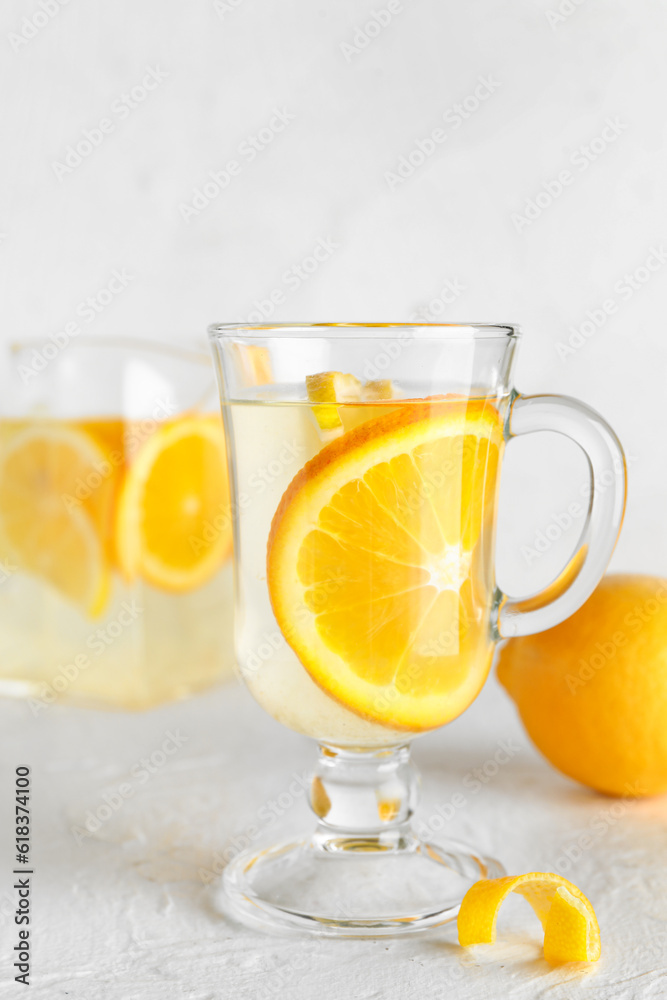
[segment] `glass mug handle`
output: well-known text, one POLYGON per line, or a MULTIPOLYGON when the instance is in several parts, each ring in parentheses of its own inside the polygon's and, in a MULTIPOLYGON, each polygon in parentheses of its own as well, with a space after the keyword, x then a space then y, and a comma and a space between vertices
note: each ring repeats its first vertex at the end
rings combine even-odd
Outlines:
POLYGON ((501 639, 524 636, 554 627, 574 613, 589 597, 604 574, 619 535, 624 515, 627 487, 625 456, 619 440, 613 430, 595 410, 572 398, 555 395, 524 396, 517 393, 510 405, 506 426, 508 439, 541 431, 560 432, 580 446, 588 458, 591 476, 590 500, 586 519, 575 553, 559 576, 542 591, 528 598, 513 598, 501 594, 498 608, 497 629, 501 639))

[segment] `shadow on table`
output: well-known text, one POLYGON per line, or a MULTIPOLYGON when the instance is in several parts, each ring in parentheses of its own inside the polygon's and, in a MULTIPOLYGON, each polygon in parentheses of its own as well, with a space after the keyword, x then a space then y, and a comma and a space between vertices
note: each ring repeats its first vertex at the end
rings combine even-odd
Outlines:
POLYGON ((518 975, 527 980, 541 979, 545 986, 551 987, 557 983, 571 982, 599 973, 602 963, 573 962, 557 966, 549 964, 543 957, 541 942, 536 939, 532 926, 526 933, 518 932, 499 933, 498 941, 492 945, 480 945, 470 948, 461 948, 456 939, 456 931, 443 939, 425 938, 420 940, 420 952, 430 960, 444 960, 445 964, 442 974, 438 973, 440 984, 463 982, 482 972, 487 983, 489 973, 495 973, 499 980, 505 976, 515 981, 518 975))

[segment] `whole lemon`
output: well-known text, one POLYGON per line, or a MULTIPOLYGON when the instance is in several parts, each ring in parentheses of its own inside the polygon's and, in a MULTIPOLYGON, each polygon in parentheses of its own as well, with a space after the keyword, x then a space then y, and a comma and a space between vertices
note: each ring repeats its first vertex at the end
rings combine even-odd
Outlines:
POLYGON ((611 795, 628 796, 653 795, 667 790, 667 579, 640 575, 607 575, 589 600, 570 619, 546 632, 507 641, 500 653, 497 676, 515 702, 530 738, 553 765, 568 776, 592 788, 611 795))

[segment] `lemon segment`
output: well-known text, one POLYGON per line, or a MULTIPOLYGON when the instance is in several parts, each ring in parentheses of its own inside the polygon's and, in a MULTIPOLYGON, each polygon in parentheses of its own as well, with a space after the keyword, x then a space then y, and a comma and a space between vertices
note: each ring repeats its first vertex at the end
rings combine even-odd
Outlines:
POLYGON ((54 421, 32 424, 11 435, 4 444, 0 457, 0 541, 17 568, 41 578, 90 617, 98 616, 105 606, 109 591, 109 568, 106 554, 105 533, 111 513, 113 469, 106 451, 86 432, 68 424, 54 421))
POLYGON ((388 379, 366 381, 362 390, 362 398, 369 401, 394 399, 395 393, 392 381, 388 379))
POLYGON ((164 425, 142 445, 127 472, 118 503, 116 519, 116 548, 121 571, 129 582, 140 576, 159 588, 176 593, 192 590, 211 579, 231 553, 232 533, 230 498, 225 462, 225 442, 220 420, 215 416, 184 417, 164 425))
POLYGON ((273 382, 272 366, 269 348, 258 344, 235 344, 235 351, 237 360, 246 384, 252 386, 268 385, 273 382))
POLYGON ((286 639, 314 680, 328 693, 357 715, 392 727, 418 731, 443 724, 462 712, 477 694, 488 672, 492 650, 487 602, 490 586, 479 586, 477 565, 490 559, 498 466, 503 442, 501 419, 489 400, 424 402, 401 407, 360 425, 329 443, 298 473, 286 491, 273 520, 268 546, 267 577, 273 611, 286 639))
MULTIPOLYGON (((358 402, 361 398, 361 383, 354 375, 331 371, 319 373, 306 377, 306 390, 309 401, 319 404, 325 404, 358 402)), ((313 413, 321 430, 328 431, 342 428, 342 421, 337 407, 333 405, 317 405, 312 407, 313 413)))

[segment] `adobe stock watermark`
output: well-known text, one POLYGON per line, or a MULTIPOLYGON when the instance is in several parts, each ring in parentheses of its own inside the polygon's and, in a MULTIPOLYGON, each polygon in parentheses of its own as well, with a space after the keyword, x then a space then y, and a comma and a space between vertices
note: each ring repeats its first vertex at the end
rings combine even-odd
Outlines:
POLYGON ((295 994, 295 981, 308 975, 313 969, 321 968, 326 960, 326 940, 313 938, 307 944, 304 940, 304 946, 298 955, 293 949, 289 952, 276 948, 264 966, 260 977, 253 976, 252 1000, 273 1000, 277 997, 289 999, 295 994))
POLYGON ((89 324, 95 321, 126 288, 135 277, 124 268, 112 272, 111 277, 103 287, 77 304, 74 310, 77 319, 66 323, 62 329, 49 335, 48 340, 39 348, 32 348, 29 353, 30 359, 27 364, 17 364, 17 371, 23 383, 27 384, 47 368, 50 362, 69 346, 72 340, 82 333, 80 319, 89 324))
POLYGON ((100 626, 89 633, 85 642, 86 649, 90 652, 78 652, 69 663, 61 664, 49 683, 40 682, 38 694, 28 698, 28 704, 34 717, 56 702, 71 685, 101 656, 130 628, 143 616, 143 608, 134 600, 121 602, 118 610, 114 617, 107 619, 104 625, 100 626))
POLYGON ((447 801, 436 806, 433 814, 426 820, 417 819, 414 825, 415 831, 421 839, 428 839, 435 834, 442 832, 458 812, 469 804, 470 798, 475 796, 497 776, 501 768, 505 765, 523 749, 522 745, 511 739, 498 740, 496 752, 484 761, 480 767, 474 768, 463 777, 461 783, 468 793, 468 797, 460 791, 454 792, 447 801))
POLYGON ((348 64, 352 62, 354 58, 366 50, 373 40, 385 31, 393 22, 396 16, 405 11, 401 0, 389 0, 385 7, 378 10, 372 10, 370 17, 364 24, 355 26, 351 41, 344 41, 339 44, 339 48, 348 64))
POLYGON ((665 955, 667 954, 667 931, 663 930, 656 931, 654 925, 644 929, 640 935, 642 941, 641 945, 633 950, 633 961, 636 963, 635 968, 641 968, 645 966, 651 966, 659 961, 663 964, 665 955))
POLYGON ((174 732, 168 730, 160 746, 146 756, 141 758, 130 768, 128 781, 122 782, 113 789, 102 794, 102 800, 95 809, 86 811, 84 826, 74 825, 69 829, 77 845, 81 846, 85 839, 93 837, 111 817, 123 807, 126 801, 133 797, 139 788, 144 784, 167 763, 168 759, 180 750, 191 737, 181 734, 178 729, 174 732))
POLYGON ((571 153, 568 163, 576 169, 562 168, 556 176, 543 182, 539 191, 525 202, 523 213, 511 213, 511 221, 517 233, 521 233, 532 225, 556 201, 565 193, 566 189, 613 145, 621 134, 628 128, 628 124, 620 120, 619 115, 607 118, 601 132, 586 143, 581 145, 571 153))
POLYGON ((458 277, 451 279, 446 279, 438 293, 425 304, 417 307, 415 311, 409 316, 411 322, 434 322, 445 313, 447 307, 451 305, 468 289, 458 277))
POLYGON ((397 336, 389 340, 380 342, 380 346, 372 358, 366 360, 362 372, 365 381, 372 381, 380 378, 402 355, 406 348, 414 344, 416 335, 414 329, 406 328, 397 336))
POLYGON ((569 327, 570 334, 566 341, 558 341, 555 345, 556 352, 562 361, 566 361, 580 351, 606 324, 610 317, 617 313, 620 307, 632 299, 636 293, 650 281, 655 273, 662 269, 667 261, 667 251, 662 244, 651 247, 648 254, 642 263, 629 272, 625 272, 613 285, 613 294, 604 299, 599 305, 586 311, 585 318, 581 323, 569 327))
POLYGON ((409 694, 417 681, 422 681, 424 676, 435 664, 440 657, 458 655, 461 644, 470 631, 470 623, 465 619, 460 617, 439 632, 437 637, 417 648, 416 652, 422 659, 410 662, 402 668, 399 676, 395 678, 392 686, 373 699, 373 710, 377 713, 386 713, 394 705, 409 694))
POLYGON ((552 29, 555 30, 572 16, 587 0, 560 0, 555 9, 546 10, 544 13, 547 21, 552 29))
POLYGON ((237 9, 246 1, 244 0, 214 0, 214 8, 219 18, 223 20, 227 14, 233 13, 237 9))
POLYGON ((214 545, 222 533, 228 531, 235 517, 250 507, 254 499, 263 494, 290 468, 302 464, 306 446, 294 437, 292 440, 284 440, 275 447, 273 456, 265 465, 259 466, 247 476, 242 488, 238 491, 236 500, 221 506, 212 519, 205 521, 200 535, 190 535, 187 541, 196 555, 214 545))
POLYGON ((222 874, 226 865, 230 863, 238 854, 252 846, 276 821, 284 816, 306 794, 310 792, 312 777, 311 773, 293 773, 289 785, 274 798, 268 800, 257 809, 254 820, 245 827, 242 832, 231 837, 222 851, 214 853, 210 868, 199 867, 198 876, 204 884, 209 884, 222 874))
MULTIPOLYGON (((578 493, 583 500, 570 502, 565 510, 552 514, 549 523, 543 528, 536 531, 531 545, 522 545, 519 550, 527 565, 531 566, 551 549, 577 521, 587 516, 594 484, 589 480, 581 485, 578 493)), ((618 476, 623 472, 623 461, 615 458, 611 468, 603 469, 596 484, 595 492, 601 495, 614 485, 618 476)), ((627 469, 631 468, 638 460, 637 456, 627 452, 625 463, 627 469)))
POLYGON ((123 445, 125 456, 130 458, 134 456, 139 448, 158 428, 163 422, 176 414, 179 410, 175 402, 168 398, 164 399, 157 397, 150 411, 150 415, 143 418, 128 419, 123 432, 123 445))
POLYGON ((667 584, 663 584, 657 588, 654 596, 633 607, 624 617, 621 623, 623 627, 618 629, 604 640, 595 642, 595 651, 586 658, 579 658, 579 668, 576 674, 568 673, 565 677, 565 682, 571 694, 575 695, 583 687, 616 656, 617 652, 625 646, 631 636, 639 634, 650 621, 667 606, 667 584))
POLYGON ((71 0, 39 0, 38 9, 31 14, 23 17, 20 26, 15 30, 8 33, 7 38, 10 45, 14 52, 18 53, 44 29, 58 14, 62 8, 68 4, 71 0))
POLYGON ((271 145, 277 137, 296 119, 296 115, 284 107, 275 107, 267 123, 256 132, 245 137, 237 147, 237 158, 230 158, 221 169, 209 171, 206 179, 192 191, 189 201, 179 203, 178 210, 183 220, 188 224, 197 217, 230 186, 233 180, 241 174, 245 166, 253 162, 259 154, 271 145))
POLYGON ((441 147, 448 139, 451 133, 457 130, 481 108, 502 84, 490 75, 479 77, 476 85, 468 95, 442 113, 442 121, 451 128, 449 132, 441 126, 435 126, 427 136, 416 139, 413 148, 406 154, 399 157, 394 170, 384 172, 384 179, 392 193, 415 174, 441 147))
POLYGON ((271 660, 277 651, 286 647, 303 622, 311 621, 317 613, 325 608, 331 597, 339 593, 348 581, 342 572, 334 570, 328 580, 318 582, 317 587, 311 587, 308 594, 308 604, 301 602, 294 604, 290 609, 290 622, 282 628, 263 633, 255 647, 248 651, 240 649, 238 655, 240 668, 244 676, 252 676, 271 660))
POLYGON ((0 926, 4 925, 9 920, 13 925, 16 912, 16 898, 5 892, 0 898, 0 926))
POLYGON ((77 477, 70 493, 61 493, 61 499, 68 512, 83 505, 102 485, 113 477, 116 470, 135 454, 140 445, 154 433, 162 422, 175 414, 177 410, 175 403, 167 399, 157 399, 151 410, 151 417, 131 421, 123 430, 122 449, 113 449, 108 452, 106 458, 93 462, 92 467, 85 475, 77 477))
POLYGON ((632 806, 637 803, 637 797, 642 795, 643 790, 640 782, 635 782, 634 785, 626 784, 626 795, 619 799, 607 808, 601 809, 590 819, 587 825, 587 831, 581 834, 562 849, 554 865, 555 871, 562 875, 566 875, 580 860, 583 855, 597 845, 617 822, 625 817, 632 806))
MULTIPOLYGON (((373 708, 376 713, 386 713, 391 706, 410 693, 418 681, 423 685, 424 675, 428 675, 442 657, 458 656, 462 644, 476 626, 480 630, 480 623, 475 626, 472 619, 457 612, 440 631, 438 635, 425 642, 415 643, 414 651, 418 659, 410 660, 393 682, 393 686, 389 687, 374 699, 373 708)), ((476 452, 476 445, 464 445, 462 441, 458 456, 445 461, 438 469, 433 470, 420 485, 406 494, 398 506, 397 510, 417 512, 437 495, 445 481, 460 467, 463 454, 476 452)), ((470 558, 459 545, 450 549, 450 557, 443 560, 444 565, 439 569, 441 593, 448 589, 455 595, 458 604, 460 578, 469 576, 470 558)), ((484 622, 481 629, 488 627, 484 622)))
POLYGON ((108 136, 116 131, 118 124, 126 120, 140 106, 144 103, 151 93, 160 87, 169 74, 157 67, 147 67, 140 82, 128 90, 121 93, 111 104, 109 114, 100 118, 92 128, 84 128, 80 137, 67 147, 61 160, 53 160, 51 166, 58 181, 62 182, 65 177, 71 174, 103 144, 108 136))
POLYGON ((325 238, 320 237, 310 251, 299 261, 283 272, 280 285, 274 286, 266 296, 253 300, 252 308, 244 318, 243 322, 254 323, 261 322, 274 314, 276 308, 286 303, 290 295, 294 293, 319 270, 322 265, 329 260, 341 245, 334 241, 330 235, 325 238))
MULTIPOLYGON (((308 974, 317 965, 313 963, 312 955, 305 953, 297 957, 293 952, 290 956, 288 963, 284 966, 274 966, 265 969, 260 981, 253 984, 253 1000, 272 1000, 277 994, 281 997, 288 997, 292 995, 295 978, 308 974)), ((322 949, 322 943, 318 941, 317 948, 322 949)), ((275 961, 280 960, 276 957, 275 961)))
POLYGON ((19 566, 14 564, 8 557, 0 558, 0 586, 13 577, 13 575, 19 571, 19 566))

